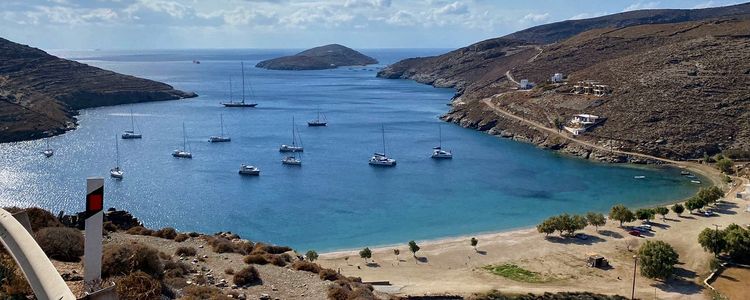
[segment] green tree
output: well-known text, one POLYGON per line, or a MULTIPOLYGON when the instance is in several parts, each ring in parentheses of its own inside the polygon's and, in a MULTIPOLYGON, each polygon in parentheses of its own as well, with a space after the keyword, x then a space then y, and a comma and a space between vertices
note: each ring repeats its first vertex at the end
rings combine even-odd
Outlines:
POLYGON ((673 212, 679 216, 683 213, 685 208, 682 204, 678 203, 676 204, 674 204, 671 209, 673 212))
POLYGON ((722 159, 716 161, 716 167, 722 172, 727 174, 731 174, 733 171, 734 164, 732 160, 727 158, 722 158, 722 159))
POLYGON ((598 231, 598 227, 600 226, 604 226, 606 223, 606 219, 604 215, 600 213, 590 212, 586 213, 586 218, 589 225, 595 226, 596 230, 598 231))
POLYGON ((367 263, 368 259, 370 259, 372 256, 372 251, 367 247, 365 248, 359 252, 360 257, 364 259, 365 263, 367 263))
POLYGON ((661 241, 655 241, 647 240, 644 245, 642 245, 638 251, 638 260, 640 263, 641 276, 642 275, 648 278, 653 278, 665 280, 673 273, 674 265, 678 263, 679 256, 675 251, 672 246, 665 242, 661 241))
POLYGON ((635 220, 635 216, 633 212, 623 205, 619 204, 612 207, 609 214, 610 219, 616 220, 620 222, 620 227, 622 227, 624 222, 631 222, 635 220))
POLYGON ((416 258, 416 254, 420 249, 420 248, 415 241, 411 240, 408 244, 410 250, 413 254, 413 257, 416 258))
POLYGON ((317 252, 313 250, 310 250, 306 252, 305 257, 311 262, 312 262, 318 259, 318 257, 319 257, 317 252))
POLYGON ((477 251, 476 247, 478 244, 478 239, 477 239, 474 237, 472 237, 470 241, 471 246, 473 247, 475 251, 477 251))
POLYGON ((699 244, 703 247, 703 249, 712 253, 718 258, 718 255, 726 250, 726 244, 725 235, 723 231, 709 228, 705 228, 704 230, 699 233, 698 240, 699 244))
POLYGON ((750 230, 742 228, 742 227, 736 224, 730 224, 724 231, 724 235, 726 242, 726 251, 733 260, 744 263, 750 263, 750 230))
POLYGON ((588 222, 585 216, 579 215, 573 215, 571 218, 571 224, 569 227, 569 233, 570 235, 574 235, 575 231, 582 230, 588 225, 588 222))
POLYGON ((652 209, 639 209, 635 211, 635 217, 640 220, 644 221, 648 221, 653 218, 654 214, 654 210, 652 209))
POLYGON ((692 197, 686 201, 685 204, 685 208, 692 213, 693 211, 701 208, 705 206, 704 202, 699 198, 695 197, 692 197))
POLYGON ((669 208, 665 207, 656 207, 655 209, 654 207, 654 212, 662 216, 662 221, 666 221, 666 216, 669 212, 670 211, 669 208))
POLYGON ((550 218, 548 218, 541 223, 536 226, 537 230, 539 233, 543 233, 547 236, 553 233, 557 230, 555 225, 555 221, 550 218))

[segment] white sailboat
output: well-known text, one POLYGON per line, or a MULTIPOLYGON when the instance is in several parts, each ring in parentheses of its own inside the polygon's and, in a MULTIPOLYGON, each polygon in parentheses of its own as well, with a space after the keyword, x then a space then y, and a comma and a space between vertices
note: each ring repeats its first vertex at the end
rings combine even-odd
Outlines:
POLYGON ((242 175, 259 176, 260 174, 260 169, 256 167, 255 166, 242 164, 239 170, 239 174, 242 175))
POLYGON ((181 149, 177 149, 173 151, 172 156, 178 158, 187 158, 192 159, 192 155, 187 149, 186 135, 185 126, 183 122, 183 148, 181 149))
POLYGON ((231 140, 232 139, 228 136, 224 136, 223 125, 223 115, 220 115, 221 133, 219 136, 212 136, 209 138, 209 142, 215 143, 220 142, 230 142, 231 140))
POLYGON ((115 137, 116 145, 116 166, 110 170, 110 175, 112 178, 121 179, 123 178, 124 173, 120 167, 119 160, 119 142, 117 138, 118 137, 115 137))
POLYGON ((431 157, 434 159, 452 159, 452 151, 448 150, 447 151, 442 149, 442 132, 440 124, 439 127, 439 146, 433 148, 433 151, 431 157))
POLYGON ((46 156, 44 157, 50 157, 54 155, 54 151, 49 145, 49 138, 47 138, 46 140, 45 138, 46 144, 46 149, 41 152, 46 156))
POLYGON ((124 139, 141 139, 143 135, 136 133, 135 132, 134 119, 134 115, 132 109, 131 110, 131 130, 126 130, 122 133, 121 138, 124 139))
POLYGON ((381 124, 383 151, 382 153, 375 152, 369 161, 369 165, 378 166, 393 167, 397 164, 396 160, 388 157, 385 150, 386 149, 385 144, 384 126, 381 124))
POLYGON ((295 134, 296 130, 294 117, 293 116, 292 136, 293 140, 291 145, 282 144, 279 149, 280 152, 303 152, 304 150, 303 146, 301 144, 301 138, 300 141, 300 145, 297 145, 297 137, 295 134))
POLYGON ((230 95, 230 100, 231 101, 222 103, 225 107, 242 107, 240 108, 249 107, 253 107, 257 106, 257 103, 246 103, 245 100, 245 85, 244 66, 244 62, 241 62, 242 74, 242 100, 238 102, 232 100, 230 95))

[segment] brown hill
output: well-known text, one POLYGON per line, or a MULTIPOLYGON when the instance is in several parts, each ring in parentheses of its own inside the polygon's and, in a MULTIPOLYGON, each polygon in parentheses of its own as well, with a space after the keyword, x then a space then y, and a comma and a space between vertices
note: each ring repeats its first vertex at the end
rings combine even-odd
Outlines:
POLYGON ((378 64, 377 60, 347 47, 335 44, 328 45, 317 47, 306 50, 291 56, 286 56, 263 61, 259 62, 255 67, 276 70, 312 70, 331 69, 343 66, 353 66, 373 64, 378 64))
POLYGON ((547 147, 601 160, 624 161, 628 158, 581 148, 494 111, 481 99, 497 95, 492 102, 507 112, 553 127, 557 120, 568 120, 575 113, 589 113, 606 117, 604 124, 578 138, 598 143, 612 149, 627 150, 675 159, 697 158, 729 149, 747 149, 750 143, 750 21, 739 18, 597 29, 584 32, 561 42, 547 45, 535 45, 516 40, 500 39, 489 40, 436 57, 404 60, 381 71, 378 76, 390 78, 408 78, 438 86, 457 87, 453 110, 445 116, 446 120, 504 136, 532 142, 547 147), (612 94, 602 97, 569 94, 573 85, 580 80, 596 80, 611 87, 612 94), (527 79, 541 84, 529 92, 515 92, 517 85, 510 80, 527 79), (566 74, 568 84, 551 85, 547 82, 552 74, 558 72, 566 74))
POLYGON ((39 138, 52 134, 58 134, 74 127, 76 121, 73 117, 79 109, 102 106, 151 101, 172 100, 198 96, 193 93, 188 93, 177 90, 166 84, 154 81, 121 74, 53 56, 39 49, 19 44, 0 38, 0 142, 6 142, 39 138))

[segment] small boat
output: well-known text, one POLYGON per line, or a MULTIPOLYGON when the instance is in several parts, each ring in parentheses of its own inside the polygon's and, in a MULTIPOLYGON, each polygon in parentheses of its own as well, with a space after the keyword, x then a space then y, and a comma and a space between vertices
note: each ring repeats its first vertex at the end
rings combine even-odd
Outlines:
POLYGON ((376 152, 369 160, 369 164, 373 166, 382 166, 391 167, 396 166, 397 163, 395 159, 390 158, 385 154, 386 152, 384 131, 384 127, 381 123, 382 138, 383 148, 383 152, 381 153, 376 152))
POLYGON ((318 127, 327 126, 327 121, 325 116, 324 114, 322 120, 321 118, 321 114, 319 110, 318 109, 317 117, 315 120, 309 121, 307 122, 309 127, 318 127))
POLYGON ((232 139, 228 136, 224 136, 223 125, 223 115, 220 115, 221 130, 221 134, 218 136, 212 136, 209 138, 209 142, 213 143, 222 142, 230 142, 231 140, 232 139))
POLYGON ((687 171, 684 171, 684 170, 680 172, 680 175, 686 176, 687 175, 691 175, 691 173, 687 171))
POLYGON ((141 139, 142 135, 135 132, 134 121, 134 117, 132 109, 131 110, 131 130, 126 130, 122 133, 121 138, 124 139, 141 139))
POLYGON ((434 159, 452 159, 452 151, 448 150, 447 151, 442 149, 442 134, 441 127, 439 124, 439 146, 435 147, 433 147, 433 151, 431 157, 434 159))
POLYGON ((43 155, 48 158, 54 155, 54 151, 49 145, 49 139, 45 139, 46 143, 46 149, 42 151, 43 155))
POLYGON ((295 122, 293 116, 292 136, 293 140, 291 145, 282 144, 279 149, 280 152, 303 152, 304 150, 303 146, 301 145, 302 143, 300 138, 300 145, 297 145, 298 133, 295 136, 296 129, 295 122))
POLYGON ((193 60, 192 62, 195 64, 199 64, 202 63, 198 60, 193 60))
MULTIPOLYGON (((244 66, 244 62, 241 62, 242 74, 242 100, 238 102, 232 100, 231 97, 231 93, 230 96, 230 101, 228 102, 220 103, 225 107, 256 107, 258 103, 246 103, 245 100, 245 85, 244 66)), ((230 91, 231 89, 231 80, 230 82, 230 91)))
POLYGON ((239 174, 242 175, 248 175, 255 176, 259 176, 260 172, 260 171, 257 167, 250 165, 246 165, 242 164, 239 170, 239 174))
POLYGON ((188 150, 187 152, 186 133, 184 123, 183 124, 183 148, 181 149, 177 149, 172 152, 172 156, 178 158, 187 158, 192 159, 192 155, 188 150))
POLYGON ((282 159, 282 164, 287 165, 301 166, 302 163, 301 160, 294 156, 287 156, 282 159))
POLYGON ((118 179, 122 179, 124 174, 124 173, 120 167, 119 162, 119 143, 117 137, 115 137, 116 145, 116 166, 110 170, 110 176, 113 178, 118 179))
POLYGON ((692 180, 689 182, 696 184, 701 184, 701 181, 699 180, 692 180))
POLYGON ((634 176, 634 179, 643 179, 647 177, 645 176, 639 175, 641 176, 634 176))

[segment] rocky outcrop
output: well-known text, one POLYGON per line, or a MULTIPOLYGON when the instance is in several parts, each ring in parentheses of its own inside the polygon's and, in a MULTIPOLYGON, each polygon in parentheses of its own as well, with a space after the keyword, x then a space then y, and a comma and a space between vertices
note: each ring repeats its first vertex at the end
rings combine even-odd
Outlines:
POLYGON ((177 90, 166 84, 154 81, 121 74, 53 56, 39 49, 19 44, 0 38, 0 142, 5 142, 40 138, 75 128, 75 115, 79 109, 101 106, 153 101, 171 100, 194 97, 198 95, 177 90))
POLYGON ((457 90, 451 111, 445 116, 445 120, 500 136, 530 142, 543 147, 591 159, 609 161, 650 162, 641 159, 605 153, 548 138, 544 132, 529 127, 516 120, 507 120, 490 109, 482 100, 489 97, 504 110, 553 128, 556 120, 567 120, 577 113, 589 113, 606 117, 606 122, 578 138, 613 149, 675 159, 697 158, 729 149, 748 149, 750 143, 750 24, 741 13, 750 11, 750 3, 724 9, 732 13, 730 18, 701 21, 597 29, 586 31, 557 43, 535 45, 520 39, 499 38, 485 41, 435 57, 407 59, 385 68, 377 75, 386 78, 404 78, 435 85, 446 82, 457 90), (571 94, 572 85, 581 80, 595 80, 610 86, 612 93, 604 97, 571 94), (530 91, 517 91, 515 80, 528 79, 539 84, 530 91), (567 75, 567 83, 549 84, 550 75, 559 72, 567 75))
POLYGON ((379 63, 375 59, 347 47, 336 44, 332 44, 309 49, 294 55, 276 58, 259 62, 255 67, 274 70, 312 70, 331 69, 343 66, 360 66, 379 63))

